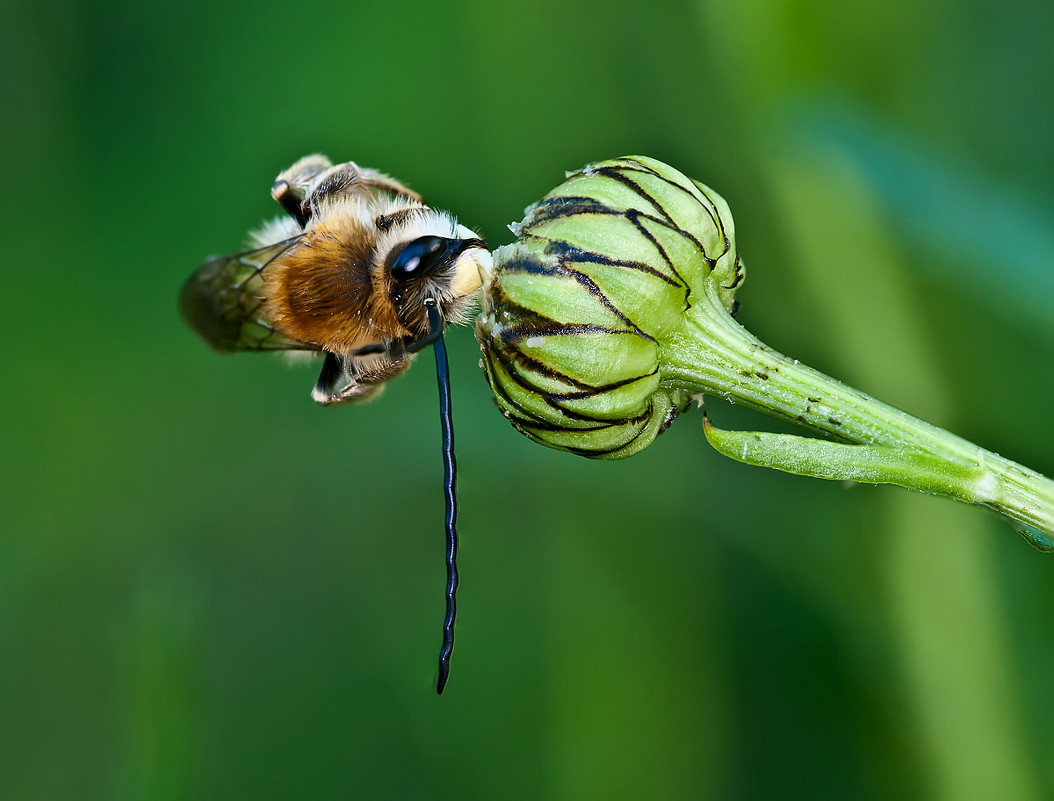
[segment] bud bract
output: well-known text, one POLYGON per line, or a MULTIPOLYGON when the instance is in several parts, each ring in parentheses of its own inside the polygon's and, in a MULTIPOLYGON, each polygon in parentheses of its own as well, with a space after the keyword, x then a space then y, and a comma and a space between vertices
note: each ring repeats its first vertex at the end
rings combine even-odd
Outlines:
POLYGON ((484 299, 475 330, 483 352, 483 368, 504 414, 520 431, 543 444, 597 458, 620 458, 642 450, 689 404, 692 392, 663 379, 663 344, 678 335, 690 310, 701 302, 727 315, 744 274, 735 249, 733 223, 726 202, 717 194, 664 163, 645 157, 628 157, 588 165, 526 210, 524 221, 511 227, 518 240, 495 251, 492 271, 484 277, 484 299))

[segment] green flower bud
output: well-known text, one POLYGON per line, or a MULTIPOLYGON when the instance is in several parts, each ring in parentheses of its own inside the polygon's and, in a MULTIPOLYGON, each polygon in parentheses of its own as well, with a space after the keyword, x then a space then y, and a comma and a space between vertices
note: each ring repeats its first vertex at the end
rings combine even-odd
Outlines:
POLYGON ((837 441, 762 432, 723 431, 707 420, 703 427, 708 441, 720 453, 748 463, 815 477, 893 484, 980 505, 1005 515, 1035 547, 1054 552, 1054 481, 859 392, 767 347, 734 320, 734 293, 745 275, 735 247, 732 217, 722 197, 669 166, 642 156, 595 163, 576 173, 530 209, 514 231, 519 240, 498 250, 484 282, 483 308, 476 325, 484 370, 504 414, 521 432, 542 444, 596 458, 619 458, 641 451, 696 397, 717 396, 832 437, 837 441))
POLYGON ((511 227, 519 240, 496 251, 493 269, 485 278, 483 307, 476 326, 485 372, 504 414, 520 431, 540 443, 596 458, 620 458, 643 450, 690 402, 693 391, 666 380, 663 367, 664 344, 679 334, 688 310, 704 297, 727 316, 744 273, 735 249, 732 216, 722 197, 669 166, 644 156, 598 162, 568 176, 566 181, 526 211, 524 221, 511 227))

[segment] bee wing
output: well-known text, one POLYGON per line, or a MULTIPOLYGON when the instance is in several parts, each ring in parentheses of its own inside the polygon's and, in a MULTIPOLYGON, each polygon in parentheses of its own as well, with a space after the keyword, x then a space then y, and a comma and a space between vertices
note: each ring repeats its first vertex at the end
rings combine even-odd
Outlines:
POLYGON ((260 291, 270 265, 299 242, 299 237, 294 237, 269 246, 224 257, 210 257, 189 279, 183 288, 181 296, 182 313, 189 325, 213 347, 221 351, 317 350, 316 347, 285 337, 263 318, 260 291))

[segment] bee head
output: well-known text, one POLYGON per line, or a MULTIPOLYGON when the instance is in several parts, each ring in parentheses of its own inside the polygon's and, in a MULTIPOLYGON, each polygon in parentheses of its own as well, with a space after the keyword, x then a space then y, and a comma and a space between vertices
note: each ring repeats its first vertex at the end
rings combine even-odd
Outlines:
POLYGON ((428 324, 425 302, 429 297, 436 301, 445 323, 465 321, 473 306, 475 290, 481 285, 481 272, 490 268, 490 253, 483 241, 472 231, 458 224, 447 214, 423 208, 420 218, 400 232, 398 240, 393 242, 385 257, 384 271, 389 297, 394 305, 400 323, 416 335, 427 334, 428 324))

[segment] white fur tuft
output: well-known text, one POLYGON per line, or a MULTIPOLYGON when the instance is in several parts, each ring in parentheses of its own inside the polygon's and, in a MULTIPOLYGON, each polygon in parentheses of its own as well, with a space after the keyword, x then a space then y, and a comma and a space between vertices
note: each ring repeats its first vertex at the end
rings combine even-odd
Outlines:
POLYGON ((258 228, 250 231, 248 245, 250 249, 255 249, 270 246, 294 237, 302 233, 302 229, 294 219, 288 215, 284 215, 265 222, 258 228))

